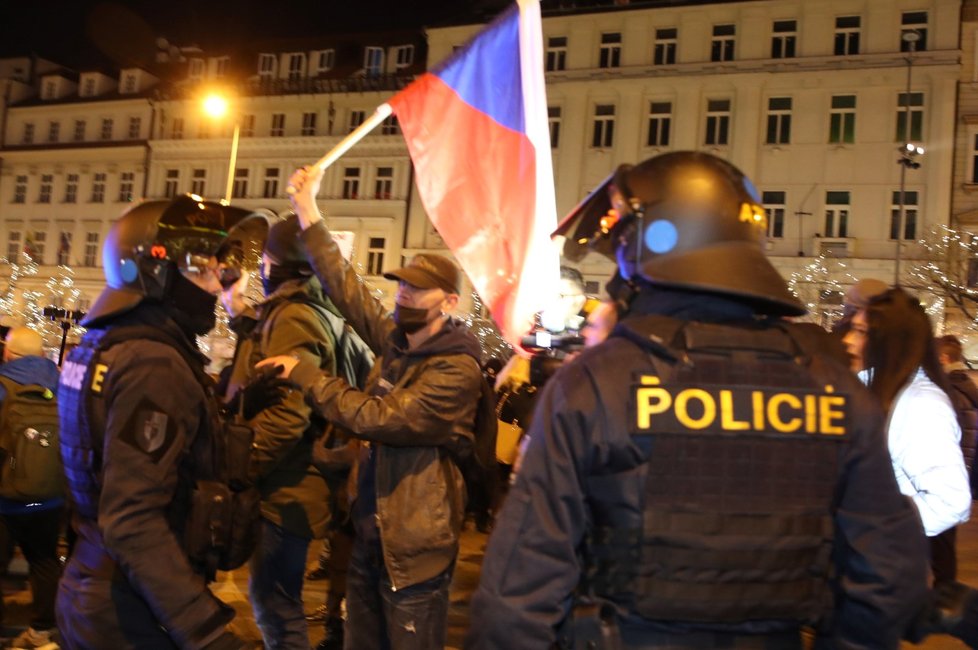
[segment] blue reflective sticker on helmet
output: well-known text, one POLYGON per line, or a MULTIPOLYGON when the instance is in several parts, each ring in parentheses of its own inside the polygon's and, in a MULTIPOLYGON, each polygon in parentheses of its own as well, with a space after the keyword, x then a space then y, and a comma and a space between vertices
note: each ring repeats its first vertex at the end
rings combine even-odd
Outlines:
POLYGON ((762 203, 762 199, 758 191, 754 185, 747 176, 743 176, 743 182, 744 188, 747 192, 750 197, 758 204, 762 203))
POLYGON ((678 232, 674 224, 668 220, 661 219, 651 222, 645 232, 645 243, 647 248, 653 252, 661 254, 672 250, 676 245, 678 241, 678 232))
POLYGON ((127 283, 133 282, 137 279, 138 273, 138 269, 136 263, 131 258, 125 258, 120 261, 120 274, 123 281, 127 283))

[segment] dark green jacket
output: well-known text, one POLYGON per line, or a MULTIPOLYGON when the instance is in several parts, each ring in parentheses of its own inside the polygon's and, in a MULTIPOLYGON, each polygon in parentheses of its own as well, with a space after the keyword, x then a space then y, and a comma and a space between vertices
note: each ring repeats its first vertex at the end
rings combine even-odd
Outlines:
MULTIPOLYGON (((313 444, 323 431, 323 421, 314 415, 299 391, 292 391, 282 403, 262 411, 249 422, 255 433, 255 443, 250 471, 262 494, 262 516, 295 535, 308 538, 325 537, 329 516, 327 483, 312 464, 313 444)), ((325 320, 309 302, 327 305, 317 278, 287 281, 257 308, 258 321, 251 335, 240 338, 227 394, 231 395, 255 373, 254 364, 262 358, 277 355, 296 355, 303 361, 331 373, 335 372, 333 337, 325 320)))

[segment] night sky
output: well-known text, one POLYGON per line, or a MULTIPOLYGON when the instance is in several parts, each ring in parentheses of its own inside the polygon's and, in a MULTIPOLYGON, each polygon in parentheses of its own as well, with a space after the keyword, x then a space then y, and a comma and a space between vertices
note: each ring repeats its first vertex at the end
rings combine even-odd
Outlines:
POLYGON ((508 0, 184 0, 130 0, 126 2, 99 2, 92 0, 0 0, 0 57, 33 54, 66 63, 108 56, 111 60, 119 49, 145 48, 151 52, 157 38, 164 37, 174 44, 183 45, 194 43, 207 47, 259 37, 298 36, 402 27, 418 27, 467 21, 483 12, 486 18, 508 4, 508 0))

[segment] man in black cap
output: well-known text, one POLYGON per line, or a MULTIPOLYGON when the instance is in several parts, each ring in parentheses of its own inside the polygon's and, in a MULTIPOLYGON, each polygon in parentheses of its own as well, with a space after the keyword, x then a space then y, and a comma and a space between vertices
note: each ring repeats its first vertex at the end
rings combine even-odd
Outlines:
POLYGON ((314 202, 323 170, 307 168, 295 172, 290 183, 297 191, 292 197, 309 260, 325 291, 352 327, 374 351, 379 359, 364 392, 353 389, 342 379, 322 373, 318 368, 287 356, 268 360, 285 366, 284 375, 299 385, 322 417, 346 428, 361 441, 357 468, 356 493, 352 508, 356 536, 347 587, 347 617, 345 647, 363 650, 390 648, 397 650, 436 650, 444 646, 449 588, 458 550, 458 542, 465 511, 465 486, 458 464, 472 453, 473 433, 482 380, 479 342, 460 321, 449 316, 458 304, 463 275, 454 263, 440 255, 418 254, 404 267, 384 275, 398 281, 394 313, 390 315, 340 253, 314 202))
POLYGON ((884 440, 882 410, 850 371, 839 343, 816 326, 789 324, 784 318, 805 312, 761 250, 767 221, 756 190, 739 170, 717 157, 697 152, 675 152, 622 168, 561 226, 567 258, 588 251, 587 242, 618 260, 618 277, 608 286, 623 315, 609 338, 560 368, 547 384, 538 403, 520 473, 496 521, 472 604, 474 615, 467 644, 469 649, 540 648, 718 648, 801 650, 803 626, 816 627, 822 647, 894 649, 926 595, 925 541, 914 508, 899 494, 884 440))

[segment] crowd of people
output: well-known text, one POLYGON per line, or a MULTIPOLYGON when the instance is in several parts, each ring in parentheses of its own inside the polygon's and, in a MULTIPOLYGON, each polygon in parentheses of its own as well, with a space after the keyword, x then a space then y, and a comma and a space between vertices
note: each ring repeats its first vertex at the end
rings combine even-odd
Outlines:
POLYGON ((978 390, 967 375, 960 340, 935 336, 929 318, 913 294, 876 280, 862 280, 847 293, 845 313, 833 333, 795 320, 806 312, 762 252, 766 216, 751 182, 731 164, 705 153, 677 152, 621 167, 559 226, 569 262, 595 250, 618 263, 605 301, 588 303, 579 272, 562 268, 560 301, 540 318, 548 333, 534 355, 488 364, 474 334, 455 316, 464 276, 451 259, 425 252, 384 276, 398 283, 390 313, 341 254, 316 203, 322 169, 302 167, 290 179, 293 214, 283 218, 189 198, 141 203, 119 217, 102 247, 107 286, 84 319, 88 331, 60 369, 43 357, 40 336, 23 327, 10 330, 0 371, 0 548, 6 563, 16 543, 28 561, 33 599, 31 626, 8 644, 15 648, 125 649, 250 647, 229 625, 234 611, 208 587, 218 571, 249 565, 249 600, 266 648, 309 648, 308 608, 301 598, 311 543, 325 539, 329 551, 313 575, 330 579, 327 597, 314 618, 326 627, 320 650, 434 650, 445 646, 449 597, 464 520, 477 500, 490 537, 472 610, 466 648, 891 648, 934 632, 953 633, 978 648, 978 594, 957 582, 955 527, 969 519, 978 418, 978 390), (234 360, 217 382, 208 375, 195 339, 213 328, 217 301, 224 302, 237 338, 234 360), (52 446, 64 489, 12 481, 15 463, 50 462, 52 446), (70 518, 68 562, 61 572, 57 546, 66 510, 70 518), (263 298, 247 300, 250 273, 260 276, 263 298), (489 497, 476 499, 475 475, 493 484, 489 497), (58 422, 43 424, 57 391, 58 422), (7 439, 8 430, 35 444, 21 448, 7 439))

